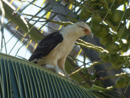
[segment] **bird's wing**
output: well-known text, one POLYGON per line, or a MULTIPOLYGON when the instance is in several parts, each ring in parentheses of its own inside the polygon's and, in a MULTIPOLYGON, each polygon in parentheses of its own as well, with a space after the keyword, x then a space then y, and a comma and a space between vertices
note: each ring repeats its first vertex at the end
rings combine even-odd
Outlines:
POLYGON ((57 31, 55 32, 54 32, 50 34, 41 40, 36 49, 33 53, 29 59, 29 61, 31 61, 35 59, 39 60, 40 59, 44 57, 50 53, 59 43, 63 41, 63 37, 59 32, 61 31, 57 31))

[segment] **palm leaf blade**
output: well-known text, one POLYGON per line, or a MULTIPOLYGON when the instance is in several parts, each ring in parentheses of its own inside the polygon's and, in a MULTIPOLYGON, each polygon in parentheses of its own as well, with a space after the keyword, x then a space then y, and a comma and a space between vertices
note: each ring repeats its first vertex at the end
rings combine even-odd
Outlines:
POLYGON ((23 67, 26 67, 24 66, 26 65, 23 66, 21 63, 20 65, 21 73, 23 73, 22 76, 23 80, 22 78, 23 81, 25 94, 26 98, 30 98, 28 97, 31 96, 29 85, 27 75, 24 74, 26 73, 23 67))
MULTIPOLYGON (((5 98, 6 96, 7 91, 6 82, 5 74, 5 70, 4 66, 1 66, 1 73, 3 73, 2 76, 1 83, 2 81, 3 85, 1 85, 3 89, 2 88, 2 92, 4 96, 5 98)), ((2 59, 1 61, 1 65, 5 64, 4 63, 2 59)))
POLYGON ((19 84, 22 84, 18 86, 20 86, 20 92, 21 98, 25 98, 24 89, 24 85, 22 79, 23 81, 22 77, 22 73, 20 72, 20 68, 19 63, 16 63, 18 71, 17 69, 17 71, 19 79, 19 84))
MULTIPOLYGON (((31 63, 27 61, 16 58, 8 55, 2 54, 0 54, 0 58, 1 80, 1 88, 0 86, 2 98, 7 98, 8 95, 8 98, 14 97, 15 98, 36 98, 34 97, 41 98, 81 98, 97 98, 103 96, 107 96, 112 97, 115 95, 111 94, 103 94, 96 90, 86 89, 82 87, 79 86, 79 87, 75 84, 69 81, 63 77, 53 73, 39 66, 34 65, 31 63), (11 91, 12 89, 12 93, 11 91)), ((120 98, 122 98, 121 96, 120 98)))
MULTIPOLYGON (((20 97, 19 92, 17 81, 17 77, 15 77, 15 72, 13 68, 13 66, 11 62, 11 60, 8 61, 9 71, 10 77, 12 90, 13 92, 13 94, 15 98, 19 98, 20 97)), ((3 60, 4 60, 4 59, 3 58, 3 60)))

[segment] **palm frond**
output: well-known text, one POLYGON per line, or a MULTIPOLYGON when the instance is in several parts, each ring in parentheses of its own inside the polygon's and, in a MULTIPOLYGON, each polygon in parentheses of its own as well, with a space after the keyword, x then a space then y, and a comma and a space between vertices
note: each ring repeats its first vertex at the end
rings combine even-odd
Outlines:
POLYGON ((0 85, 0 96, 3 98, 13 98, 11 97, 18 98, 33 98, 31 97, 38 98, 43 98, 41 97, 48 98, 52 97, 55 98, 73 98, 71 97, 78 98, 102 98, 102 96, 108 96, 108 98, 114 98, 115 96, 115 95, 119 98, 125 98, 116 92, 109 90, 105 90, 110 93, 103 93, 96 89, 96 90, 94 89, 98 87, 96 87, 91 90, 92 89, 86 89, 80 86, 78 86, 74 83, 61 76, 58 75, 50 71, 45 69, 42 67, 37 65, 37 66, 25 60, 19 59, 8 55, 2 54, 0 52, 0 85))

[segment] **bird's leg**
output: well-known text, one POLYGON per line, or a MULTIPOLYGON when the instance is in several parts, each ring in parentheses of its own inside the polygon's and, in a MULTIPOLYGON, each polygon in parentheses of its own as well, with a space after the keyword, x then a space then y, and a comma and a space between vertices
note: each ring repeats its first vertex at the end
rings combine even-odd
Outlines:
POLYGON ((55 71, 58 75, 59 74, 59 70, 58 66, 55 66, 55 71))
POLYGON ((65 76, 63 71, 57 66, 55 66, 55 72, 60 75, 65 76))
POLYGON ((55 68, 53 65, 47 64, 42 65, 43 67, 49 70, 52 70, 54 73, 55 71, 54 67, 55 68))
POLYGON ((56 73, 66 77, 68 79, 73 82, 77 85, 79 86, 78 82, 74 80, 69 77, 65 70, 61 70, 58 66, 55 66, 55 71, 56 73))
POLYGON ((77 81, 74 80, 69 77, 65 70, 65 64, 64 66, 65 62, 65 58, 60 59, 58 62, 58 67, 59 65, 58 69, 59 67, 61 71, 62 70, 63 73, 66 78, 75 83, 79 86, 79 83, 78 85, 77 81))

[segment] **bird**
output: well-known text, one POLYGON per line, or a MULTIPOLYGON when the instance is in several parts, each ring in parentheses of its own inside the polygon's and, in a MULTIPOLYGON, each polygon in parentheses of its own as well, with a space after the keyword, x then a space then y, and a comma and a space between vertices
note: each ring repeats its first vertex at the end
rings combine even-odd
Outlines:
POLYGON ((60 30, 58 30, 48 35, 41 40, 29 59, 29 61, 30 61, 37 64, 43 66, 41 65, 46 65, 46 68, 54 68, 55 72, 58 74, 60 74, 67 77, 69 80, 70 78, 66 72, 65 69, 65 62, 68 55, 69 55, 73 48, 77 39, 86 35, 93 37, 93 33, 91 31, 90 27, 84 22, 78 22, 71 25, 66 25, 68 26, 64 27, 60 30))

